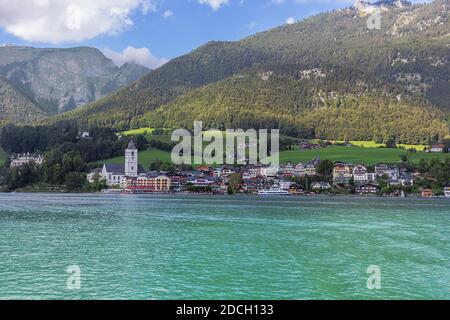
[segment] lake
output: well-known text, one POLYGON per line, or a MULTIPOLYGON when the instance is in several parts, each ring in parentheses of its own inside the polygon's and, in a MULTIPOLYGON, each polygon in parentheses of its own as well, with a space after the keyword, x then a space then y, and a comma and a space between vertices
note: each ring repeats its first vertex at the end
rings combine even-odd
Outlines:
POLYGON ((450 199, 397 199, 346 197, 297 197, 209 196, 54 194, 0 194, 0 299, 416 299, 450 299, 450 199), (380 289, 368 289, 368 266, 376 266, 380 272, 380 289))

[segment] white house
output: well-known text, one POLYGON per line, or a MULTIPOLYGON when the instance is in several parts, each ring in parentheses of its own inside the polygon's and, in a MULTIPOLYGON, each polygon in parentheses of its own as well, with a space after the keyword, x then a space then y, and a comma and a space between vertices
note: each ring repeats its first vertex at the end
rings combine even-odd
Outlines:
POLYGON ((444 190, 444 196, 450 198, 450 187, 445 187, 444 190))
POLYGON ((353 177, 355 184, 366 184, 367 182, 367 175, 368 171, 366 167, 362 165, 356 165, 353 169, 353 177))

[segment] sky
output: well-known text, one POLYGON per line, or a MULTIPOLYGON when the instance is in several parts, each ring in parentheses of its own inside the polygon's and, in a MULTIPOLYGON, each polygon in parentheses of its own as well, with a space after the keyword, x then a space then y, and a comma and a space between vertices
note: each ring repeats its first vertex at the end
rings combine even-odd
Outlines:
POLYGON ((0 44, 21 45, 37 47, 65 47, 90 46, 98 48, 118 65, 128 62, 136 62, 154 69, 171 59, 186 53, 207 42, 215 40, 232 41, 287 23, 293 23, 315 14, 353 5, 354 0, 12 0, 0 0, 0 44))

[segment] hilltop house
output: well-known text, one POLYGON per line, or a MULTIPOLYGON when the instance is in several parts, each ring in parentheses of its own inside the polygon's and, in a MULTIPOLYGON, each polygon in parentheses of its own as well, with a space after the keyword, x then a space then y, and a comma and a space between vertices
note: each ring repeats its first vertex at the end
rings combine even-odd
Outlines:
POLYGON ((442 153, 446 147, 446 145, 441 143, 433 145, 432 145, 430 149, 430 152, 437 153, 442 153))

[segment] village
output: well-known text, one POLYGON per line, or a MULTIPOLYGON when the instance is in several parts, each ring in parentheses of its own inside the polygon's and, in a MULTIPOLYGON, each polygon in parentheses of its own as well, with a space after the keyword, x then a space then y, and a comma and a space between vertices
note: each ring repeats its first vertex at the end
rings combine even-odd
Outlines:
MULTIPOLYGON (((138 162, 138 151, 132 139, 125 152, 125 164, 104 164, 103 167, 94 169, 88 174, 87 178, 90 183, 103 179, 108 187, 104 192, 113 192, 137 194, 144 193, 191 193, 224 194, 234 193, 264 195, 300 195, 333 194, 381 195, 402 197, 413 190, 415 179, 420 178, 420 172, 410 172, 406 169, 385 164, 376 164, 371 170, 364 165, 339 162, 330 164, 329 175, 317 171, 322 159, 316 158, 306 163, 286 164, 275 166, 252 165, 242 166, 232 166, 226 165, 218 167, 203 166, 187 171, 168 172, 158 171, 146 171, 138 162), (390 190, 384 194, 382 190, 390 190)), ((426 188, 421 188, 417 194, 426 198, 435 196, 433 190, 426 188)), ((450 187, 445 187, 442 191, 443 196, 450 197, 450 187)))

